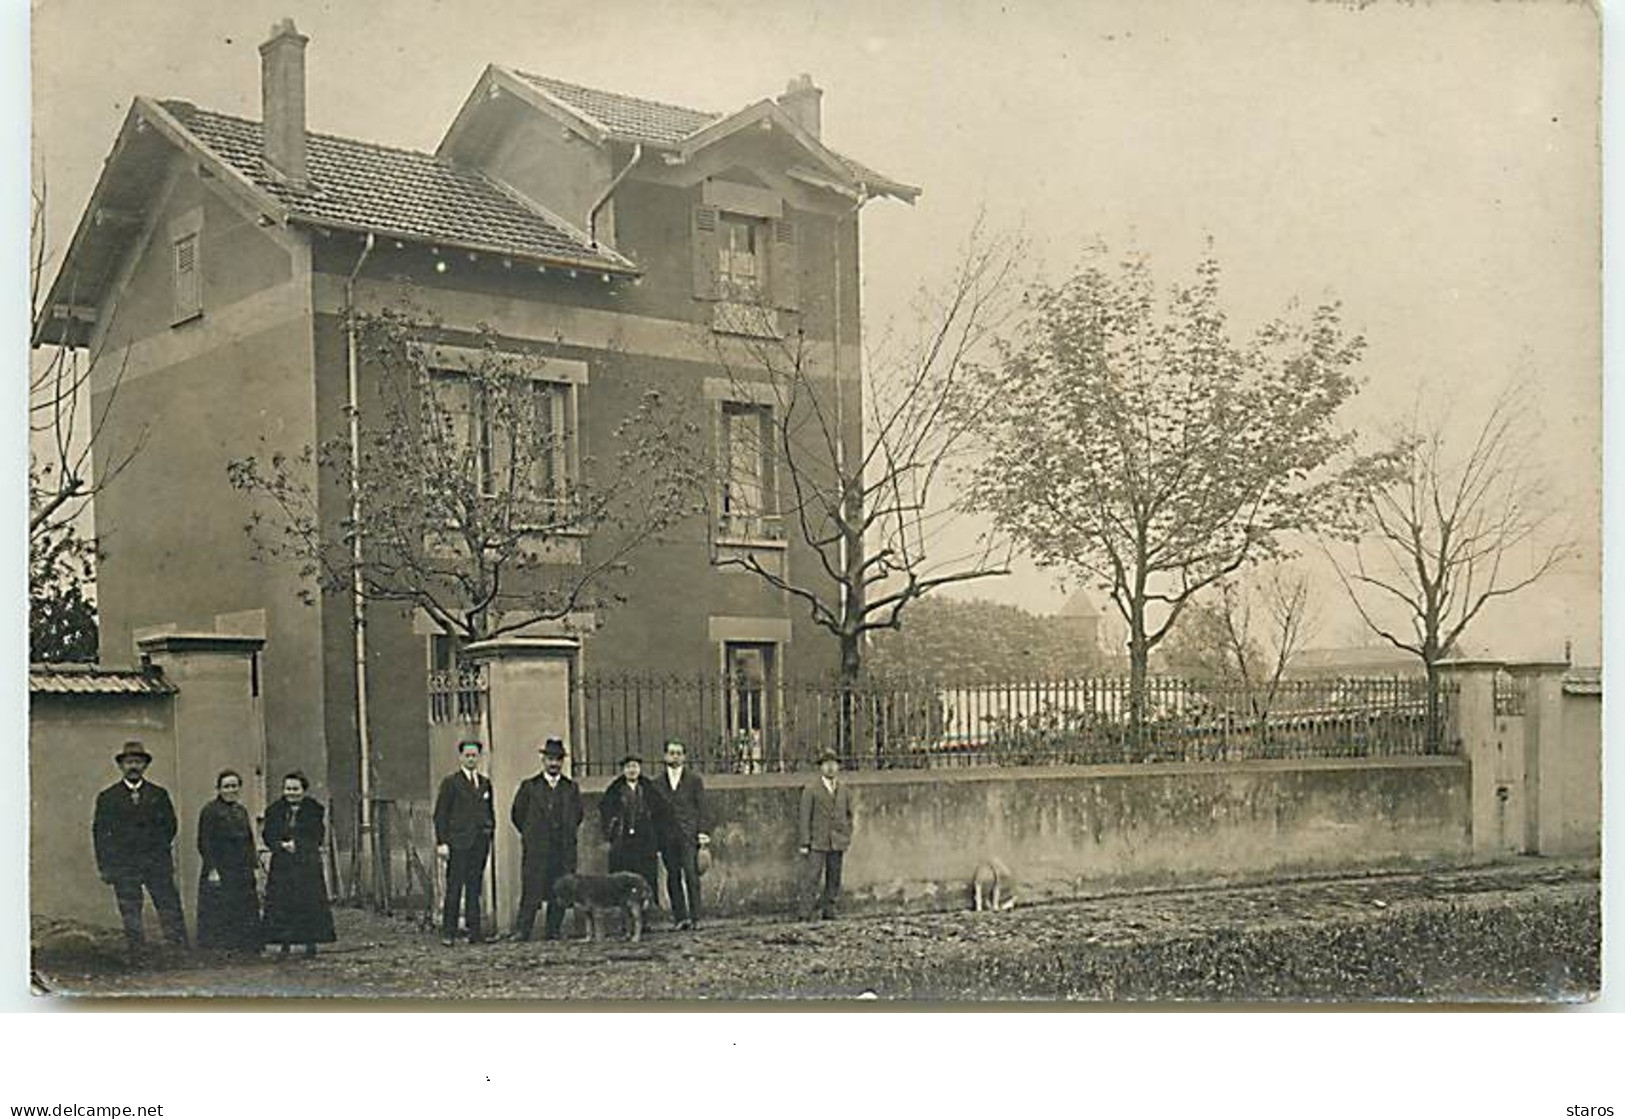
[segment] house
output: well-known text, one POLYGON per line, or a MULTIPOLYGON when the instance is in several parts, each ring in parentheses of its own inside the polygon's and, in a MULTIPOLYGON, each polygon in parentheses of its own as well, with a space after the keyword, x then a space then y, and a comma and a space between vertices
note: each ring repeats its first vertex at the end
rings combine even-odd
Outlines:
MULTIPOLYGON (((781 94, 730 113, 705 112, 582 87, 514 68, 487 66, 432 155, 306 131, 305 38, 285 19, 260 48, 263 120, 243 120, 177 100, 134 99, 37 321, 34 342, 87 348, 95 357, 93 407, 114 447, 148 430, 146 447, 97 497, 102 661, 127 664, 144 633, 213 631, 264 637, 256 685, 263 688, 268 774, 304 768, 345 828, 358 797, 357 626, 347 595, 302 604, 297 570, 256 561, 244 530, 248 506, 227 481, 227 463, 258 448, 291 454, 345 432, 352 396, 364 400, 373 371, 365 354, 351 358, 348 311, 389 308, 409 294, 439 325, 431 343, 452 372, 479 323, 518 348, 545 341, 551 385, 581 446, 602 449, 626 403, 650 385, 701 405, 730 469, 710 513, 637 556, 624 586, 627 605, 572 624, 581 641, 577 672, 699 673, 757 680, 833 670, 836 649, 788 600, 751 574, 717 569, 718 555, 747 548, 794 567, 815 562, 778 525, 780 484, 768 456, 733 452, 729 433, 761 421, 771 401, 718 369, 718 349, 764 333, 803 338, 823 384, 849 401, 841 436, 854 451, 859 440, 859 209, 873 197, 911 201, 920 193, 827 147, 821 138, 820 90, 802 75, 781 94)), ((421 800, 449 759, 431 752, 429 668, 451 664, 444 639, 423 613, 374 602, 365 606, 365 694, 375 796, 421 800)), ((343 494, 323 493, 327 530, 342 518, 343 494)))

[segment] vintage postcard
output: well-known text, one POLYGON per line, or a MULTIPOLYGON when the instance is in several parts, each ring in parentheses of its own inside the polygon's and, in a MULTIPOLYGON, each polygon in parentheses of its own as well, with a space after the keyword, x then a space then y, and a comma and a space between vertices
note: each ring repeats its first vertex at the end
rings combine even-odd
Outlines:
POLYGON ((1366 1003, 1585 1002, 1599 993, 1602 690, 1600 14, 1589 4, 1194 2, 972 5, 262 2, 42 0, 34 5, 30 395, 29 905, 34 989, 49 996, 328 996, 441 1000, 1366 1003))

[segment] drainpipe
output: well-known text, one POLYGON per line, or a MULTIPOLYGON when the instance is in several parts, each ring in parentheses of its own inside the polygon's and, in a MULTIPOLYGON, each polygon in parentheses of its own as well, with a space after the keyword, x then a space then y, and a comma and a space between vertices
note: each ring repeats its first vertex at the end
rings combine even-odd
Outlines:
MULTIPOLYGON (((843 521, 848 511, 844 415, 844 395, 841 371, 842 306, 841 226, 844 220, 855 221, 859 211, 868 199, 866 187, 860 183, 855 201, 846 215, 837 217, 833 224, 832 243, 834 270, 833 344, 831 361, 835 395, 836 453, 837 478, 841 487, 840 508, 843 521)), ((850 559, 845 528, 838 536, 838 564, 843 576, 838 583, 840 614, 844 626, 852 590, 847 581, 850 559)), ((845 759, 854 760, 855 743, 850 741, 853 721, 849 715, 851 696, 843 695, 838 731, 839 749, 845 759)))
POLYGON ((599 213, 629 174, 641 161, 644 149, 642 143, 635 143, 630 159, 612 179, 590 209, 587 220, 589 238, 594 245, 598 244, 596 232, 596 221, 599 213))
POLYGON ((349 424, 350 514, 353 527, 351 561, 355 672, 355 697, 358 733, 360 810, 360 844, 369 876, 376 869, 372 804, 372 768, 366 664, 366 602, 364 592, 360 485, 358 351, 354 301, 355 280, 375 247, 375 235, 369 231, 364 245, 344 285, 347 379, 346 410, 349 424))
MULTIPOLYGON (((845 464, 844 395, 841 373, 842 292, 841 241, 841 224, 847 220, 855 220, 858 213, 869 198, 864 184, 859 184, 856 200, 848 212, 836 218, 832 240, 834 264, 834 293, 832 367, 835 396, 834 402, 837 437, 835 450, 837 475, 845 489, 845 464)), ((838 561, 843 577, 838 586, 841 615, 844 622, 849 590, 845 577, 848 563, 846 535, 843 531, 838 540, 838 561)), ((845 496, 843 491, 842 512, 845 513, 845 496)))

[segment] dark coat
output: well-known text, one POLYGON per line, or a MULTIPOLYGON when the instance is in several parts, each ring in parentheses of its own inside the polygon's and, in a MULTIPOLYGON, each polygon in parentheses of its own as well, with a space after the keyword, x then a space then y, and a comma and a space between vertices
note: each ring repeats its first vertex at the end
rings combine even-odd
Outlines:
POLYGON ((815 777, 802 791, 799 815, 799 846, 816 851, 845 851, 851 843, 853 824, 853 814, 848 790, 845 784, 837 779, 833 795, 825 788, 821 777, 815 777))
POLYGON ((307 795, 296 805, 282 797, 267 808, 262 830, 263 840, 272 853, 265 898, 264 937, 268 943, 293 944, 331 943, 336 937, 322 869, 321 847, 325 839, 325 813, 322 804, 307 795), (292 839, 296 848, 291 852, 282 849, 281 842, 292 839))
POLYGON ((671 787, 667 773, 660 773, 650 782, 660 795, 660 800, 657 821, 661 846, 671 848, 698 845, 698 834, 709 831, 704 784, 700 775, 685 765, 676 790, 671 787))
POLYGON ((101 791, 96 800, 92 827, 95 856, 99 874, 106 882, 130 877, 143 878, 150 874, 173 874, 171 846, 177 831, 177 821, 171 800, 166 790, 150 781, 144 781, 134 796, 122 780, 101 791))
POLYGON ((618 776, 607 787, 599 803, 600 822, 604 837, 609 843, 611 860, 623 855, 653 855, 658 851, 659 837, 657 818, 663 809, 663 799, 647 777, 640 779, 635 788, 622 776, 618 776))
POLYGON ((552 878, 575 873, 577 866, 577 832, 584 816, 579 787, 566 776, 561 776, 556 787, 550 787, 544 775, 538 774, 520 783, 510 814, 511 821, 523 839, 522 872, 525 882, 538 891, 537 897, 545 898, 552 878))
POLYGON ((251 822, 244 806, 217 798, 204 805, 199 814, 197 844, 201 860, 199 880, 197 937, 199 946, 245 950, 257 949, 261 942, 260 912, 255 875, 258 865, 251 822))
POLYGON ((493 788, 489 779, 483 775, 476 775, 477 784, 471 781, 465 772, 460 769, 444 777, 440 784, 433 814, 436 843, 457 847, 468 847, 480 840, 489 840, 495 829, 493 788))

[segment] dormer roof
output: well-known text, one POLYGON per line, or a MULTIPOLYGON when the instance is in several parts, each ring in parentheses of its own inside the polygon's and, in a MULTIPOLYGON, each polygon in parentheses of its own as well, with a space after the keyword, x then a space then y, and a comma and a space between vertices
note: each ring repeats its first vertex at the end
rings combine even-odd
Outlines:
POLYGON ((824 185, 859 191, 868 196, 889 196, 911 203, 921 194, 920 188, 900 182, 830 148, 798 125, 772 98, 758 101, 726 114, 578 85, 527 70, 493 64, 489 66, 439 147, 439 154, 444 156, 490 90, 506 90, 552 116, 593 143, 634 143, 667 150, 685 157, 765 118, 795 138, 825 175, 817 177, 824 185))

